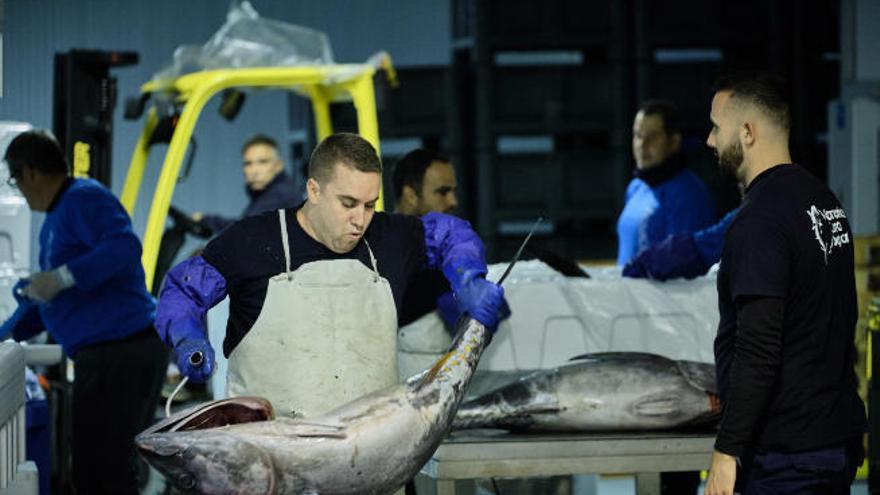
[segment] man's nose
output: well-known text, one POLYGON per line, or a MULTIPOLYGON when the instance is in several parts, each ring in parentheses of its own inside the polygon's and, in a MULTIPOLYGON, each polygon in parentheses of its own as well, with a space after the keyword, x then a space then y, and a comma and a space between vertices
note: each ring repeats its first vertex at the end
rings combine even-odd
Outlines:
POLYGON ((353 226, 357 227, 358 229, 362 229, 365 223, 366 212, 364 207, 360 206, 352 210, 351 218, 351 222, 353 226))

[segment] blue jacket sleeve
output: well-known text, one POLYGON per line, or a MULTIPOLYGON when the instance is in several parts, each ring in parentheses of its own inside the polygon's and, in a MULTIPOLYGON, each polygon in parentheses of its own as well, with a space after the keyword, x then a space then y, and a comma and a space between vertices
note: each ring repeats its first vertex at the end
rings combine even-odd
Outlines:
POLYGON ((488 270, 485 259, 485 247, 468 222, 450 215, 435 212, 431 212, 422 217, 425 233, 427 264, 429 268, 440 269, 449 281, 453 291, 459 291, 464 281, 465 272, 471 277, 487 274, 488 270))
POLYGON ((103 191, 99 192, 92 191, 79 194, 76 200, 78 208, 69 210, 77 213, 66 215, 69 227, 79 240, 90 247, 84 254, 66 263, 76 282, 76 286, 84 290, 90 290, 100 285, 108 279, 140 262, 141 252, 141 244, 132 229, 129 217, 119 202, 109 192, 103 191))
POLYGON ((184 339, 189 338, 206 339, 206 317, 207 311, 225 298, 227 291, 225 279, 217 270, 200 256, 183 261, 168 272, 160 295, 155 322, 155 326, 162 340, 169 346, 174 346, 184 339))
POLYGON ((705 274, 709 267, 702 259, 697 250, 691 233, 682 233, 671 235, 661 242, 644 249, 625 265, 622 272, 623 277, 640 278, 648 278, 661 281, 682 277, 687 278, 693 278, 705 274))
POLYGON ((693 234, 694 242, 696 248, 700 256, 706 265, 710 266, 716 263, 720 260, 724 239, 728 227, 735 217, 740 208, 736 208, 725 215, 719 222, 704 230, 698 231, 693 234))
POLYGON ((705 229, 692 233, 682 233, 669 236, 661 242, 644 249, 623 267, 623 276, 635 278, 649 278, 662 281, 675 278, 692 278, 705 274, 711 266, 719 261, 727 229, 739 209, 735 209, 727 214, 720 222, 705 229))
POLYGON ((20 304, 15 311, 0 327, 0 340, 8 338, 10 335, 17 341, 23 341, 31 338, 43 331, 45 327, 39 313, 38 306, 34 304, 20 304))

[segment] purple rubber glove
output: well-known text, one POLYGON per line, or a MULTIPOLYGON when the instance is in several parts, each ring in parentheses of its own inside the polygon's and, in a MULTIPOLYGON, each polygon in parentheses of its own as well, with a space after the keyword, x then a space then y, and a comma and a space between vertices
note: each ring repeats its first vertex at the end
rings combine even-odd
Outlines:
POLYGON ((181 374, 189 378, 189 380, 195 383, 201 383, 207 380, 211 375, 214 369, 215 353, 208 340, 201 338, 186 338, 178 343, 174 348, 177 357, 176 361, 181 374))
POLYGON ((469 315, 490 329, 497 327, 502 307, 504 303, 503 288, 485 279, 479 271, 469 270, 462 274, 460 287, 454 294, 460 313, 469 315))

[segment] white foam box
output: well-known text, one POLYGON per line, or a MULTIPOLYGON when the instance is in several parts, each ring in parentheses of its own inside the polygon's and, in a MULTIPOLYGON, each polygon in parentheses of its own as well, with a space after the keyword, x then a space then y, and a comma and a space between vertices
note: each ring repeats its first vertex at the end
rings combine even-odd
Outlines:
MULTIPOLYGON (((478 370, 512 372, 556 367, 578 354, 613 351, 648 352, 674 358, 714 363, 713 345, 718 323, 716 280, 714 272, 696 279, 659 282, 621 277, 618 268, 587 269, 592 278, 570 278, 559 274, 540 261, 519 262, 503 284, 512 315, 503 323, 481 359, 478 370)), ((448 349, 451 339, 436 314, 432 313, 399 330, 399 361, 401 377, 410 376, 428 366, 448 349)), ((488 279, 497 281, 507 264, 490 265, 488 279)))

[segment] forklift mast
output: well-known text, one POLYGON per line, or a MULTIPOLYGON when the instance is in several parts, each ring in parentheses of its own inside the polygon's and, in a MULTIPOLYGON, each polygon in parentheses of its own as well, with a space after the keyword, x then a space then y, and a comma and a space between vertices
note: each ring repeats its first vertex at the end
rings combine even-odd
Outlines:
POLYGON ((111 188, 113 114, 117 93, 117 79, 109 75, 109 68, 137 64, 139 54, 132 52, 89 50, 71 50, 55 54, 54 65, 53 117, 53 131, 63 149, 74 176, 89 176, 111 188))

